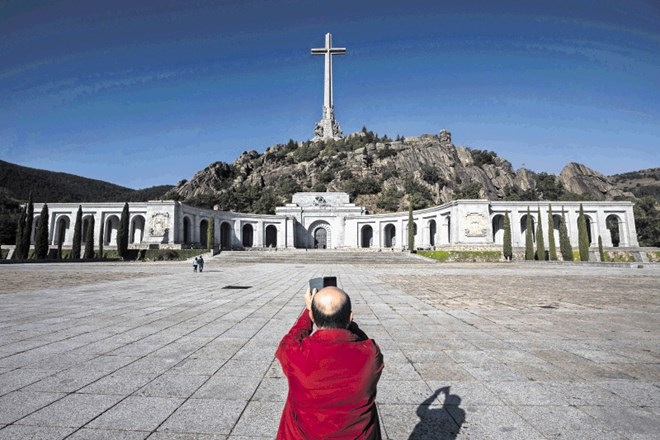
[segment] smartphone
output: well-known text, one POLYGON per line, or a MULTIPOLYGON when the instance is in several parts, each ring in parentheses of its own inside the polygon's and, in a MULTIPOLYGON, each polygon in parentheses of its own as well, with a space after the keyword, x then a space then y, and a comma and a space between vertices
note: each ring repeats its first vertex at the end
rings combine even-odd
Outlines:
POLYGON ((320 290, 325 287, 332 286, 337 286, 337 277, 321 277, 319 278, 314 278, 309 280, 309 287, 311 292, 315 289, 320 290))

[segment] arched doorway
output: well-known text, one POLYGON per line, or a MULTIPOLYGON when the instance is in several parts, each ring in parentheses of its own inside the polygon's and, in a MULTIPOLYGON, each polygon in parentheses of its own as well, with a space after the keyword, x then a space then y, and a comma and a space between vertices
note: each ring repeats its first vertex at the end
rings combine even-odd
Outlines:
POLYGON ((231 241, 231 230, 232 228, 229 222, 224 222, 221 224, 220 233, 221 237, 220 245, 222 249, 231 249, 232 244, 231 241))
POLYGON ((190 219, 186 216, 184 216, 183 221, 183 243, 186 244, 190 244, 191 242, 191 236, 190 219))
POLYGON ((372 247, 373 243, 373 230, 372 226, 368 225, 366 225, 362 227, 361 231, 361 235, 360 246, 363 248, 368 248, 372 247))
MULTIPOLYGON (((412 225, 413 232, 412 233, 413 237, 413 241, 412 245, 416 244, 417 230, 417 226, 416 222, 413 222, 412 225)), ((408 232, 409 226, 407 223, 406 228, 406 242, 407 246, 410 250, 411 246, 412 248, 411 243, 408 243, 408 232)))
POLYGON ((504 215, 498 214, 493 217, 492 221, 493 241, 494 244, 503 244, 504 240, 504 215))
POLYGON ((620 233, 620 224, 621 222, 618 216, 611 214, 606 219, 606 225, 610 235, 610 242, 613 247, 619 247, 621 234, 620 233))
POLYGON ((141 215, 135 215, 131 220, 131 222, 129 242, 134 244, 138 244, 142 242, 144 233, 145 223, 145 218, 141 215))
POLYGON ((589 244, 590 246, 593 242, 592 233, 592 222, 591 218, 587 215, 585 215, 585 219, 586 223, 587 235, 589 244))
POLYGON ((430 246, 435 246, 435 239, 437 226, 436 225, 436 221, 434 220, 430 220, 428 224, 429 230, 429 242, 430 246))
POLYGON ((87 237, 88 231, 88 229, 91 223, 93 216, 91 215, 87 215, 83 217, 83 219, 81 235, 82 242, 84 243, 87 237))
POLYGON ((200 221, 199 230, 200 242, 203 248, 208 248, 208 229, 209 223, 207 219, 204 219, 200 221))
POLYGON ((35 243, 36 229, 37 231, 38 224, 40 220, 40 215, 36 215, 33 219, 31 235, 31 240, 30 238, 31 243, 35 243))
POLYGON ((270 225, 266 227, 266 242, 265 240, 266 247, 277 247, 277 230, 276 226, 272 225, 270 225))
POLYGON ((111 215, 106 219, 105 228, 105 233, 104 244, 109 245, 116 244, 119 224, 119 218, 115 215, 111 215))
MULTIPOLYGON (((526 214, 522 216, 520 220, 521 242, 525 242, 527 230, 527 214, 526 214)), ((530 213, 532 242, 536 242, 535 233, 535 220, 534 218, 530 213)))
POLYGON ((245 224, 242 229, 242 242, 243 246, 247 248, 251 248, 253 245, 253 228, 251 224, 245 224))
POLYGON ((559 233, 561 221, 561 216, 559 215, 553 214, 552 218, 553 220, 553 227, 552 225, 554 237, 557 248, 557 250, 560 242, 559 239, 560 235, 559 233))
POLYGON ((58 218, 56 225, 56 231, 54 237, 53 245, 60 245, 65 244, 70 224, 69 218, 65 216, 61 216, 63 217, 58 218))
POLYGON ((322 227, 318 227, 314 232, 314 248, 319 249, 326 249, 327 247, 327 233, 326 229, 322 227))
POLYGON ((396 245, 396 227, 392 224, 387 224, 384 229, 384 246, 387 247, 395 247, 396 245))

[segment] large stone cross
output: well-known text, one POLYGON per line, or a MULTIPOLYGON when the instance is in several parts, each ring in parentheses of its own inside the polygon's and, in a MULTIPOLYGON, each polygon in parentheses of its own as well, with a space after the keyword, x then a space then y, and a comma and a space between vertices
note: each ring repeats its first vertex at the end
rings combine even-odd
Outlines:
POLYGON ((334 118, 333 87, 332 72, 332 55, 342 55, 346 53, 346 48, 332 48, 332 35, 327 32, 325 42, 325 47, 321 48, 315 48, 311 49, 312 55, 325 55, 324 94, 323 115, 321 121, 315 126, 315 140, 339 138, 342 133, 337 122, 334 118))

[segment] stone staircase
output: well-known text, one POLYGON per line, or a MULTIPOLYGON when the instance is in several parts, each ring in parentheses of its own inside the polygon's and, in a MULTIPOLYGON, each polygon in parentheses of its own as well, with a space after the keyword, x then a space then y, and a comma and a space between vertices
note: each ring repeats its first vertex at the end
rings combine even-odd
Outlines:
POLYGON ((217 262, 221 264, 243 264, 266 263, 311 264, 361 264, 370 265, 377 264, 392 265, 435 264, 434 262, 419 256, 400 251, 383 250, 382 252, 372 251, 340 250, 320 250, 286 249, 284 250, 260 250, 238 251, 224 251, 212 257, 204 258, 208 262, 217 262))

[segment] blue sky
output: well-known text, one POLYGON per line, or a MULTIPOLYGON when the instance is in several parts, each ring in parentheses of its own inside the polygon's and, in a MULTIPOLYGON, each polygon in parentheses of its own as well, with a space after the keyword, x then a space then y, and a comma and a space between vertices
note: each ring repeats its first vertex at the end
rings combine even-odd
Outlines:
POLYGON ((345 134, 361 130, 363 125, 380 134, 413 136, 450 130, 455 144, 495 151, 518 167, 558 174, 567 162, 577 161, 607 175, 660 166, 660 4, 657 0, 545 1, 318 1, 306 0, 276 1, 60 0, 56 1, 0 0, 0 159, 26 166, 71 173, 135 188, 179 182, 215 161, 233 162, 244 150, 262 151, 273 144, 312 138, 314 125, 321 117, 323 94, 323 58, 310 55, 310 48, 323 46, 325 32, 332 32, 334 45, 348 48, 347 55, 334 58, 335 114, 345 134))

